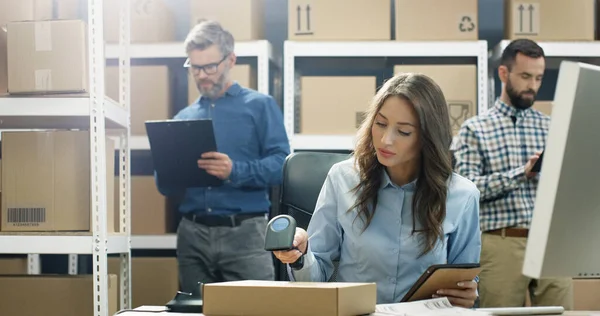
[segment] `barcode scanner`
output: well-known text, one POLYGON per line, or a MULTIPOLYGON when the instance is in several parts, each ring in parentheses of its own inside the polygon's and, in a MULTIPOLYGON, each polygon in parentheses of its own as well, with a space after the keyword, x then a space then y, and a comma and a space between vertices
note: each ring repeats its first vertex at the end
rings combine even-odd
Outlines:
POLYGON ((293 242, 297 224, 295 219, 288 215, 279 215, 272 218, 267 225, 265 240, 265 250, 270 251, 285 251, 295 249, 293 242))

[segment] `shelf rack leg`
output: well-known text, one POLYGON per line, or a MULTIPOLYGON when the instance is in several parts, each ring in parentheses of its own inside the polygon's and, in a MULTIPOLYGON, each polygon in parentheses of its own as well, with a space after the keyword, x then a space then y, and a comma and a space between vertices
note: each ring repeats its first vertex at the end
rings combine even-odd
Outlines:
POLYGON ((487 41, 478 41, 479 45, 479 50, 477 59, 478 85, 478 99, 477 114, 482 114, 487 111, 489 107, 488 96, 488 64, 489 60, 488 55, 488 46, 487 41))
POLYGON ((265 94, 270 94, 269 83, 270 85, 269 78, 270 74, 269 65, 269 49, 268 45, 266 41, 261 46, 260 52, 257 57, 257 69, 258 77, 257 79, 258 91, 265 94))
MULTIPOLYGON (((131 309, 131 254, 130 247, 131 243, 130 200, 130 120, 128 116, 127 123, 127 127, 121 132, 119 152, 119 198, 119 233, 125 233, 128 237, 128 252, 120 254, 120 287, 121 291, 120 296, 120 309, 131 309)), ((119 104, 130 113, 130 58, 129 54, 130 34, 130 5, 129 1, 121 1, 119 23, 120 27, 119 46, 119 104)))
POLYGON ((90 149, 91 171, 91 208, 93 243, 92 247, 94 287, 93 291, 94 309, 94 316, 108 316, 108 289, 107 256, 108 249, 107 236, 107 203, 106 180, 106 148, 105 113, 104 109, 105 89, 104 85, 105 79, 104 72, 105 66, 103 20, 103 0, 88 0, 88 64, 90 68, 89 75, 90 107, 90 149))
POLYGON ((291 144, 291 151, 294 152, 293 143, 294 145, 293 139, 295 132, 295 110, 295 58, 293 50, 293 43, 284 42, 284 98, 284 122, 288 138, 291 144))
POLYGON ((40 255, 38 254, 28 254, 27 274, 31 274, 36 275, 41 273, 41 264, 40 255))
POLYGON ((78 255, 76 254, 70 254, 68 258, 68 273, 71 275, 77 275, 78 273, 78 255))

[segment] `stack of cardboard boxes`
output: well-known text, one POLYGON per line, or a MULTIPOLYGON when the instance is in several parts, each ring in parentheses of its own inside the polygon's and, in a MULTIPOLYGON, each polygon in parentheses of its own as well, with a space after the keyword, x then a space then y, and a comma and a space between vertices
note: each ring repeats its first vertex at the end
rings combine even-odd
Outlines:
MULTIPOLYGON (((412 1, 408 0, 395 0, 393 10, 389 0, 357 0, 352 2, 337 0, 322 1, 312 0, 289 0, 288 13, 288 39, 297 41, 478 41, 478 0, 439 1, 435 0, 412 1), (392 29, 396 35, 392 40, 392 29)), ((355 134, 376 91, 378 83, 375 76, 302 76, 299 80, 300 97, 297 103, 298 125, 297 132, 306 135, 351 135, 355 134)), ((393 66, 393 72, 421 72, 433 78, 440 86, 444 92, 451 110, 450 114, 455 131, 465 119, 477 113, 477 73, 475 65, 447 65, 439 64, 433 65, 404 64, 393 66)))

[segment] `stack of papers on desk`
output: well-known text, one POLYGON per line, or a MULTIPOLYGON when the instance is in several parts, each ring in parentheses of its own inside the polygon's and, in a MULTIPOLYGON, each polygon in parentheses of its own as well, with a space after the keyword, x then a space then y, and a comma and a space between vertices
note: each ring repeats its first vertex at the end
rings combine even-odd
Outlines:
POLYGON ((447 316, 488 316, 493 315, 490 313, 457 307, 452 306, 448 299, 444 297, 434 299, 418 301, 406 303, 384 304, 378 304, 376 307, 376 312, 370 315, 373 316, 447 316))

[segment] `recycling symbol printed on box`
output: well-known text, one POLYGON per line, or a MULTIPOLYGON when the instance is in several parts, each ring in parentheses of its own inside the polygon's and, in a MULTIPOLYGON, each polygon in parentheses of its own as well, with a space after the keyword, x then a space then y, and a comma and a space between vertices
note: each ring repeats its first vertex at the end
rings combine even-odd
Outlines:
POLYGON ((461 19, 460 23, 459 21, 459 28, 460 32, 472 32, 475 28, 475 24, 470 16, 464 16, 461 19))

